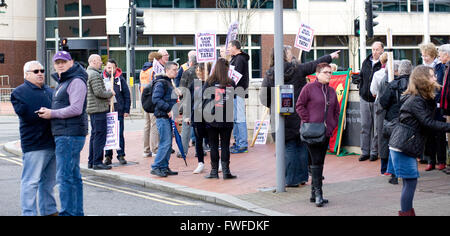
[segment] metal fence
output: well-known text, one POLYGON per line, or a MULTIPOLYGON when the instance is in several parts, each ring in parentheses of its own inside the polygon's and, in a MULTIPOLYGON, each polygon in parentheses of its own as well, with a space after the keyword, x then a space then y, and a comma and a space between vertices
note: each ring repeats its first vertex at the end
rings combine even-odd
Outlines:
POLYGON ((11 94, 14 88, 0 88, 0 102, 9 102, 10 100, 11 94))
POLYGON ((10 80, 8 75, 0 75, 1 86, 3 87, 4 86, 10 85, 10 80))

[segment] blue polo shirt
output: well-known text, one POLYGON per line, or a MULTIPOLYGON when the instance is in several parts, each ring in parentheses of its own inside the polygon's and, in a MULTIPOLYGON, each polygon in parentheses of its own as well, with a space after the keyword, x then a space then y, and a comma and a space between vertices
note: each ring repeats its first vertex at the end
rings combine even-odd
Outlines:
POLYGON ((50 120, 46 120, 39 117, 35 112, 42 107, 51 108, 53 90, 45 85, 41 88, 25 80, 25 83, 14 89, 11 95, 11 99, 14 109, 20 120, 20 132, 22 152, 24 153, 34 151, 43 150, 55 147, 53 136, 51 130, 51 124, 50 120))

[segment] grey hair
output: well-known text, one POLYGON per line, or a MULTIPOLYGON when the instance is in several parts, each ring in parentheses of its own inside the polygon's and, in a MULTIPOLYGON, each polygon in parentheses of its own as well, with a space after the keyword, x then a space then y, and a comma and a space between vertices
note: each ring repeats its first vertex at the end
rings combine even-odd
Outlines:
POLYGON ((394 60, 393 66, 394 68, 394 72, 398 72, 399 68, 400 62, 399 60, 394 60))
POLYGON ((165 65, 164 67, 165 71, 168 71, 171 67, 175 65, 176 66, 178 67, 180 65, 177 63, 172 61, 168 61, 165 65))
POLYGON ((445 44, 440 46, 438 51, 441 52, 445 53, 450 56, 450 44, 445 44))
POLYGON ((399 75, 410 75, 412 73, 413 67, 411 61, 405 59, 400 61, 400 64, 398 69, 399 75))
POLYGON ((26 73, 29 71, 31 66, 34 65, 38 65, 43 68, 43 65, 38 61, 28 61, 30 62, 26 62, 23 68, 24 75, 24 79, 26 77, 26 73))
POLYGON ((196 51, 194 49, 192 52, 191 50, 188 54, 188 58, 189 62, 193 63, 195 66, 197 63, 196 51))

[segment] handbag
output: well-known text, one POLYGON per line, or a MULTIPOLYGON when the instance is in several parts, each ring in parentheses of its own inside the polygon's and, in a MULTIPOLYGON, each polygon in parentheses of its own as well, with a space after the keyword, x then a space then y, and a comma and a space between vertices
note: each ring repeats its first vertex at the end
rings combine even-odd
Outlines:
POLYGON ((329 102, 329 97, 324 93, 326 103, 325 104, 324 121, 320 123, 302 123, 300 129, 300 137, 302 141, 308 144, 321 144, 325 142, 326 140, 326 122, 328 110, 329 102))

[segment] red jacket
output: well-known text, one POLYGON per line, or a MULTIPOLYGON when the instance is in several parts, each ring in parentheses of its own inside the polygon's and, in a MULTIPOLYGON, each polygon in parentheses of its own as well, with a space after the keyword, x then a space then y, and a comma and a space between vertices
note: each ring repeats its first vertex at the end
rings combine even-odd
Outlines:
POLYGON ((327 85, 322 84, 316 80, 315 82, 307 84, 302 90, 296 105, 296 110, 299 115, 304 123, 320 123, 324 121, 325 109, 325 94, 329 99, 329 103, 327 116, 326 123, 327 129, 326 136, 331 137, 334 130, 337 127, 339 118, 340 108, 335 89, 327 85))

